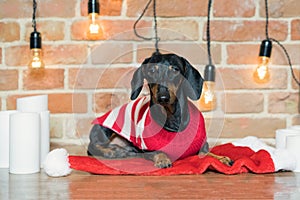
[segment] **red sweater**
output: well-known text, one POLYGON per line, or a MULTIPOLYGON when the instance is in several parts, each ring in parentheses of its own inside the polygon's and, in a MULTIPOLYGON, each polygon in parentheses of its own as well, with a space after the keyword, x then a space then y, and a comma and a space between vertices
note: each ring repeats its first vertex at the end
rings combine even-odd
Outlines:
POLYGON ((93 122, 93 124, 98 124, 111 129, 115 132, 129 141, 135 146, 143 150, 157 151, 156 150, 165 152, 172 160, 182 159, 189 156, 197 154, 206 141, 206 135, 204 119, 200 111, 190 102, 188 102, 188 108, 190 115, 190 121, 187 127, 182 132, 170 132, 164 129, 152 119, 149 107, 149 97, 143 97, 112 110, 100 117, 96 118, 93 122))

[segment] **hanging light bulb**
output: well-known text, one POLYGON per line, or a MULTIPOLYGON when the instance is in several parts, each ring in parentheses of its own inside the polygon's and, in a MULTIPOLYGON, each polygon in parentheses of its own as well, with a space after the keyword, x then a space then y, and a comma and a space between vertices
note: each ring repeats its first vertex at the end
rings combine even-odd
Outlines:
POLYGON ((216 108, 216 104, 215 85, 215 66, 213 65, 207 65, 205 66, 204 77, 203 89, 199 102, 199 109, 202 111, 210 111, 215 109, 216 108))
POLYGON ((34 31, 33 33, 32 31, 30 38, 30 42, 31 58, 28 66, 30 70, 33 70, 42 69, 45 67, 44 63, 42 59, 42 45, 41 34, 38 32, 34 31))
POLYGON ((95 40, 101 39, 101 37, 103 33, 102 28, 100 24, 97 20, 99 13, 99 2, 96 0, 89 0, 88 5, 88 6, 89 24, 87 34, 88 39, 95 40))
POLYGON ((267 39, 268 40, 263 40, 260 47, 259 58, 258 58, 259 63, 254 72, 253 77, 255 82, 260 83, 265 83, 269 81, 270 80, 270 76, 269 69, 270 59, 272 47, 272 43, 271 41, 267 39))
POLYGON ((33 9, 32 22, 32 26, 34 29, 30 36, 30 46, 31 56, 30 61, 28 65, 30 71, 32 72, 43 71, 44 67, 45 67, 44 63, 42 59, 42 42, 41 35, 38 31, 37 33, 36 22, 36 18, 35 20, 36 14, 37 4, 35 0, 33 0, 33 9))

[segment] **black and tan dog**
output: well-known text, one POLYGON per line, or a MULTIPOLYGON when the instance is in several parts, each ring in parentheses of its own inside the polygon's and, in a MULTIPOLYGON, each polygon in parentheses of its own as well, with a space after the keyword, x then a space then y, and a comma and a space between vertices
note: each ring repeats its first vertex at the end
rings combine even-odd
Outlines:
MULTIPOLYGON (((203 79, 197 70, 185 59, 174 54, 166 54, 154 53, 151 57, 146 59, 138 69, 134 73, 131 83, 132 89, 131 100, 136 100, 140 93, 146 80, 150 90, 150 95, 149 102, 142 106, 143 113, 141 115, 147 114, 145 118, 146 123, 155 123, 155 127, 160 127, 161 131, 156 128, 151 128, 138 136, 132 136, 133 132, 139 132, 135 128, 131 128, 128 137, 121 134, 122 130, 112 128, 104 124, 96 121, 90 133, 90 142, 88 148, 88 154, 94 156, 99 156, 112 159, 131 157, 142 157, 148 160, 152 160, 155 166, 161 168, 171 167, 174 160, 198 153, 206 153, 218 159, 225 164, 231 165, 232 161, 227 157, 219 156, 209 153, 208 144, 206 141, 206 136, 203 117, 199 111, 189 102, 188 98, 195 100, 199 99, 202 91, 203 79), (165 142, 166 136, 170 141, 165 142), (116 137, 119 141, 116 145, 116 137), (157 138, 152 142, 151 138, 157 138), (147 137, 142 140, 141 137, 147 137), (161 146, 159 143, 165 143, 161 146)), ((133 114, 128 114, 131 121, 135 121, 132 117, 133 114)), ((127 127, 132 126, 133 122, 128 122, 127 127)), ((137 103, 127 107, 132 107, 141 103, 137 103)))

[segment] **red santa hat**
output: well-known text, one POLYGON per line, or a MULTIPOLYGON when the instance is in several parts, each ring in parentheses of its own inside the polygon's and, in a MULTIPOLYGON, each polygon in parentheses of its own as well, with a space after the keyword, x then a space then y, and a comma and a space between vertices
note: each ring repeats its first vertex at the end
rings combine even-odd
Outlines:
POLYGON ((231 143, 219 145, 211 149, 211 152, 216 154, 230 157, 235 163, 231 166, 225 165, 218 160, 209 156, 205 156, 201 157, 197 155, 188 157, 184 159, 175 161, 171 168, 162 169, 158 169, 154 167, 152 162, 143 159, 135 158, 120 160, 102 160, 87 156, 70 156, 65 149, 56 149, 50 152, 46 158, 44 164, 44 170, 48 175, 53 177, 66 176, 71 173, 71 169, 89 172, 93 174, 120 175, 124 175, 128 174, 133 175, 167 175, 190 174, 201 174, 207 171, 216 171, 225 174, 236 174, 249 172, 256 173, 269 173, 276 172, 280 170, 286 170, 288 171, 296 169, 296 161, 292 154, 284 149, 276 149, 266 144, 257 138, 252 136, 249 136, 231 143))

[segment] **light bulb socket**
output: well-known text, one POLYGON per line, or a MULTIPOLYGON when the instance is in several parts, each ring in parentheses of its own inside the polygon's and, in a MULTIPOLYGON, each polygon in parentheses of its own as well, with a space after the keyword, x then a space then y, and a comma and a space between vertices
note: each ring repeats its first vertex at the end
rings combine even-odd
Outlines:
POLYGON ((98 15, 100 10, 99 8, 99 4, 98 0, 89 0, 88 3, 88 14, 93 13, 98 13, 98 15))
POLYGON ((211 64, 209 64, 205 66, 204 75, 204 80, 207 81, 213 81, 214 83, 215 79, 215 66, 211 64))
POLYGON ((266 57, 270 58, 271 56, 272 46, 272 42, 270 40, 266 39, 267 40, 263 40, 260 47, 259 57, 266 57))
POLYGON ((41 34, 38 32, 35 31, 31 33, 30 38, 30 49, 38 48, 41 49, 42 47, 42 43, 41 34))

